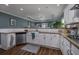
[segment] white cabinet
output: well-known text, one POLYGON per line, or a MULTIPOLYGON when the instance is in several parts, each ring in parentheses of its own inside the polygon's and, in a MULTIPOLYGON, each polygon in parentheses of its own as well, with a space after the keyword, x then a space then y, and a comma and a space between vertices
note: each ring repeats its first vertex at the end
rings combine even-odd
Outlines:
POLYGON ((76 22, 74 20, 75 15, 75 11, 73 10, 69 10, 69 20, 68 18, 69 23, 68 24, 76 22))
POLYGON ((53 47, 59 48, 59 34, 49 34, 45 33, 47 34, 43 33, 35 33, 35 39, 32 39, 32 36, 30 31, 28 34, 27 32, 27 41, 26 39, 27 43, 32 43, 42 45, 53 47))
POLYGON ((69 12, 70 11, 66 10, 64 12, 64 18, 65 24, 68 24, 70 22, 69 19, 69 12))
POLYGON ((66 55, 70 55, 70 43, 67 39, 62 36, 60 36, 60 42, 59 40, 60 44, 60 48, 63 54, 66 55))
POLYGON ((51 44, 50 46, 54 47, 59 48, 59 34, 51 34, 51 38, 52 37, 50 40, 51 44))
POLYGON ((74 55, 79 55, 79 49, 75 46, 72 44, 71 45, 71 54, 74 55))
POLYGON ((64 13, 64 18, 65 24, 71 24, 69 23, 79 22, 78 17, 76 20, 75 17, 79 16, 79 11, 77 10, 69 10, 75 5, 73 4, 71 5, 69 5, 65 8, 64 13))
POLYGON ((34 32, 33 33, 35 33, 35 37, 36 38, 32 39, 32 32, 30 32, 29 31, 26 35, 26 39, 27 43, 31 43, 38 44, 40 43, 40 39, 38 38, 42 38, 40 37, 38 32, 34 32))
POLYGON ((69 24, 74 22, 75 11, 73 10, 65 10, 64 13, 64 18, 65 24, 69 24))
POLYGON ((65 38, 64 37, 63 44, 63 54, 66 55, 70 55, 70 42, 65 38))
POLYGON ((52 47, 59 48, 59 35, 57 34, 41 34, 40 38, 41 36, 40 40, 40 44, 52 47))
POLYGON ((1 48, 5 50, 9 49, 10 48, 11 48, 16 45, 15 38, 16 40, 16 37, 14 33, 7 34, 3 33, 5 34, 1 34, 1 48))
POLYGON ((33 43, 32 36, 31 32, 28 32, 26 36, 27 39, 26 40, 27 43, 33 43))
POLYGON ((52 42, 51 43, 52 39, 51 34, 43 34, 45 35, 44 42, 45 42, 44 45, 51 46, 52 42))
POLYGON ((38 39, 42 36, 39 36, 39 32, 35 32, 35 39, 33 39, 33 43, 38 44, 40 43, 40 39, 38 39))
POLYGON ((63 40, 64 40, 63 36, 59 35, 59 39, 60 37, 59 42, 59 46, 62 52, 63 50, 63 40))
POLYGON ((40 33, 39 36, 39 40, 40 40, 39 44, 41 45, 45 45, 46 44, 45 41, 46 39, 45 34, 40 33))

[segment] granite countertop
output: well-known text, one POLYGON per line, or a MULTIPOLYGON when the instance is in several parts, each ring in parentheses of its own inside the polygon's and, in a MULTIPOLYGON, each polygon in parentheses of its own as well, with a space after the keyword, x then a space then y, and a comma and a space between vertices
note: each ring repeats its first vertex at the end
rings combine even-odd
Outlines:
POLYGON ((63 33, 62 35, 60 32, 60 36, 61 35, 67 39, 67 40, 73 44, 78 48, 79 48, 79 40, 75 39, 69 37, 63 33))

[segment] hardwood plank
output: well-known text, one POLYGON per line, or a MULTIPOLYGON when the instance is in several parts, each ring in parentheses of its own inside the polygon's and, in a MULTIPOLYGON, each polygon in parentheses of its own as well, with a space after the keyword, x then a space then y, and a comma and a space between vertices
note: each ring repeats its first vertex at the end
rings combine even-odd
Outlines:
POLYGON ((0 49, 0 55, 62 55, 61 51, 59 50, 48 48, 44 47, 40 47, 39 51, 35 54, 36 53, 32 53, 24 50, 21 50, 22 47, 26 45, 20 45, 18 46, 17 46, 8 50, 4 51, 6 50, 0 49))

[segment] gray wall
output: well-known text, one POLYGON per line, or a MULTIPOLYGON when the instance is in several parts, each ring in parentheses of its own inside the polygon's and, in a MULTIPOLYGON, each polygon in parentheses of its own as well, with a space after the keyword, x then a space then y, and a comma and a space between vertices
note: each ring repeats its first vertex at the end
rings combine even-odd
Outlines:
POLYGON ((20 28, 27 27, 29 25, 29 21, 25 20, 26 19, 18 18, 18 17, 7 14, 0 12, 0 28, 11 28, 15 27, 16 28, 20 28), (10 26, 10 20, 11 18, 16 20, 16 26, 10 26))

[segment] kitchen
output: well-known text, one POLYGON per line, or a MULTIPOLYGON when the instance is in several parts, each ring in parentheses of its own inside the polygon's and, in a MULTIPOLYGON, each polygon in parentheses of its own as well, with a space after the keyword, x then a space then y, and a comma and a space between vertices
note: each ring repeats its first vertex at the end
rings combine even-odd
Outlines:
POLYGON ((79 8, 79 4, 36 4, 38 5, 34 4, 10 4, 6 5, 4 4, 0 4, 0 55, 21 55, 19 54, 24 55, 79 55, 79 37, 78 39, 79 31, 78 32, 79 25, 79 11, 78 13, 79 8))

